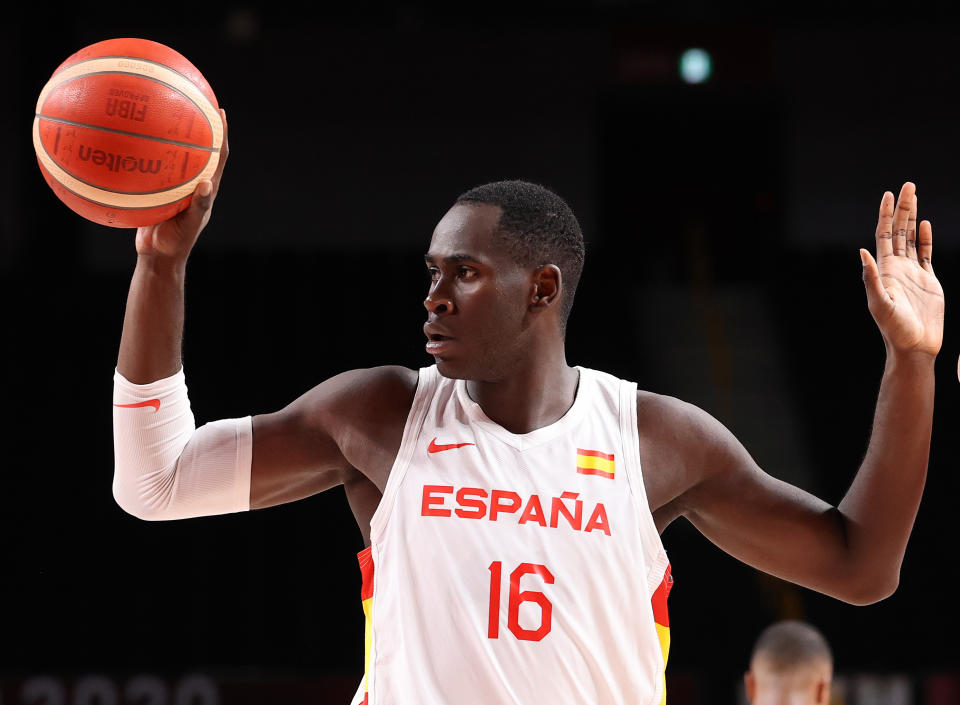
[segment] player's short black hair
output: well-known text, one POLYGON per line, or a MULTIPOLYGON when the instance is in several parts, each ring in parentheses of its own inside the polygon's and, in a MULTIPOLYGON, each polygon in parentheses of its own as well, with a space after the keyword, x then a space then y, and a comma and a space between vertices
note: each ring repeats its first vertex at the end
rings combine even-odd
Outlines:
POLYGON ((585 246, 579 222, 568 204, 558 195, 544 186, 521 180, 504 180, 474 187, 459 196, 456 203, 478 203, 498 206, 502 211, 498 224, 498 232, 515 262, 524 267, 554 264, 561 270, 565 292, 561 301, 561 321, 565 326, 584 264, 585 246))
POLYGON ((824 662, 832 667, 832 655, 831 650, 824 636, 815 628, 808 623, 796 620, 785 620, 769 625, 759 636, 752 652, 751 663, 760 657, 774 672, 784 672, 815 663, 824 662))

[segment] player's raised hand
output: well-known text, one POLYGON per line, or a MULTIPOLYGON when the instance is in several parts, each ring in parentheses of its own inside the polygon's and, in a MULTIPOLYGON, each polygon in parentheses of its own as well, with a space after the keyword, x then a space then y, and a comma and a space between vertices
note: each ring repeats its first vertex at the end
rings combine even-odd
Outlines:
POLYGON ((158 255, 175 258, 186 258, 209 219, 211 214, 229 152, 226 115, 225 110, 219 109, 223 125, 223 138, 219 161, 212 180, 200 182, 195 190, 189 207, 169 220, 154 225, 138 228, 136 235, 136 250, 139 255, 158 255))
POLYGON ((888 347, 897 352, 918 352, 935 356, 941 347, 944 315, 944 297, 942 288, 932 269, 932 226, 926 219, 917 226, 917 201, 915 184, 908 182, 903 185, 895 205, 893 194, 887 191, 882 198, 876 234, 876 259, 865 249, 860 250, 869 309, 881 332, 888 347))

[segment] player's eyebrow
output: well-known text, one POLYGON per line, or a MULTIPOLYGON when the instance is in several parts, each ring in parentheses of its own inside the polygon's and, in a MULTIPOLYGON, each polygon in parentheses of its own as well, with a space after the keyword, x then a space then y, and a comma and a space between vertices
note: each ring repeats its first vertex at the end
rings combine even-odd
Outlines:
MULTIPOLYGON (((481 261, 476 257, 467 253, 456 253, 438 258, 441 259, 439 260, 446 262, 453 262, 472 261, 476 262, 481 261)), ((433 264, 438 260, 431 253, 426 253, 423 258, 427 264, 433 264)))

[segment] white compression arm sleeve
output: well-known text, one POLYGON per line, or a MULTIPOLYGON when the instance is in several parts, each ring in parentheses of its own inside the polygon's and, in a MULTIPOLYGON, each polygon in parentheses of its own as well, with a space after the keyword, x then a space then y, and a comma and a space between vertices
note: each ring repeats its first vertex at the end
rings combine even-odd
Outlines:
POLYGON ((249 510, 249 500, 252 453, 252 417, 215 421, 196 429, 182 369, 172 376, 144 385, 133 384, 116 371, 114 376, 113 415, 115 461, 113 493, 117 502, 126 512, 145 520, 177 519, 249 510))

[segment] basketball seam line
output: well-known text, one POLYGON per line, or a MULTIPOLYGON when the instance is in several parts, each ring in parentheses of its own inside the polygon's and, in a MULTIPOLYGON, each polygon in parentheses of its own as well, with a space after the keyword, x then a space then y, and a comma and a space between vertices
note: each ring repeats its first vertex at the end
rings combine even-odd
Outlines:
MULTIPOLYGON (((167 87, 179 94, 198 109, 211 131, 211 136, 215 137, 215 133, 209 117, 203 107, 192 97, 176 86, 160 78, 127 71, 112 69, 114 70, 94 71, 80 74, 71 78, 66 78, 53 86, 49 91, 42 106, 38 103, 39 108, 44 108, 52 93, 64 85, 83 78, 100 75, 125 75, 143 78, 167 87)), ((178 76, 198 90, 202 99, 212 109, 216 112, 217 108, 190 78, 167 66, 154 62, 150 62, 178 76)), ((128 133, 110 128, 102 128, 80 123, 75 123, 80 126, 109 131, 115 131, 119 134, 131 134, 164 142, 164 138, 154 138, 136 133, 128 133)), ((68 67, 63 71, 68 71, 85 62, 91 62, 104 58, 118 58, 116 57, 93 57, 68 67)), ((197 145, 184 145, 212 151, 220 148, 208 148, 197 145)), ((47 86, 54 80, 52 76, 47 86)), ((47 117, 42 113, 38 113, 49 119, 55 119, 47 117)), ((178 144, 175 140, 170 144, 178 144)), ((48 91, 46 86, 43 91, 48 91)))
MULTIPOLYGON (((209 124, 205 111, 193 97, 176 86, 158 77, 134 72, 115 69, 109 69, 98 71, 90 71, 86 73, 81 73, 75 76, 63 78, 52 86, 46 96, 46 100, 49 100, 51 94, 62 86, 87 77, 96 76, 130 76, 144 79, 166 87, 181 95, 201 112, 209 124)), ((198 90, 199 96, 213 111, 218 112, 218 107, 188 78, 168 67, 163 66, 198 90)), ((54 74, 44 88, 45 92, 58 74, 54 74)), ((80 63, 67 68, 72 69, 80 63)))
MULTIPOLYGON (((115 189, 109 189, 102 185, 94 183, 82 178, 68 169, 57 161, 53 154, 49 152, 46 145, 41 140, 41 146, 48 158, 67 174, 81 183, 96 189, 127 196, 152 195, 172 191, 192 181, 196 176, 168 187, 151 191, 122 191, 115 189)), ((71 193, 90 202, 107 207, 129 210, 138 209, 146 209, 165 206, 176 202, 180 198, 158 206, 145 206, 141 207, 133 206, 127 207, 96 201, 71 189, 54 177, 58 184, 71 193)), ((206 162, 198 173, 202 173, 210 159, 209 154, 206 162)))
POLYGON ((192 196, 192 194, 188 194, 167 202, 151 206, 123 206, 101 202, 83 195, 66 186, 58 181, 57 184, 62 188, 77 197, 89 203, 118 211, 127 211, 148 210, 156 208, 164 208, 174 204, 188 197, 192 196))
MULTIPOLYGON (((127 59, 134 61, 156 65, 177 74, 195 85, 197 85, 191 77, 172 67, 159 61, 123 55, 105 55, 99 56, 89 57, 76 62, 57 71, 53 75, 78 65, 104 59, 127 59)), ((198 86, 196 87, 203 93, 202 87, 198 86)), ((132 73, 132 75, 141 75, 143 74, 132 73)))
POLYGON ((92 125, 37 113, 35 117, 53 122, 95 130, 97 130, 125 136, 136 137, 167 144, 210 152, 219 152, 221 148, 213 147, 207 147, 180 141, 116 129, 107 127, 92 125))

